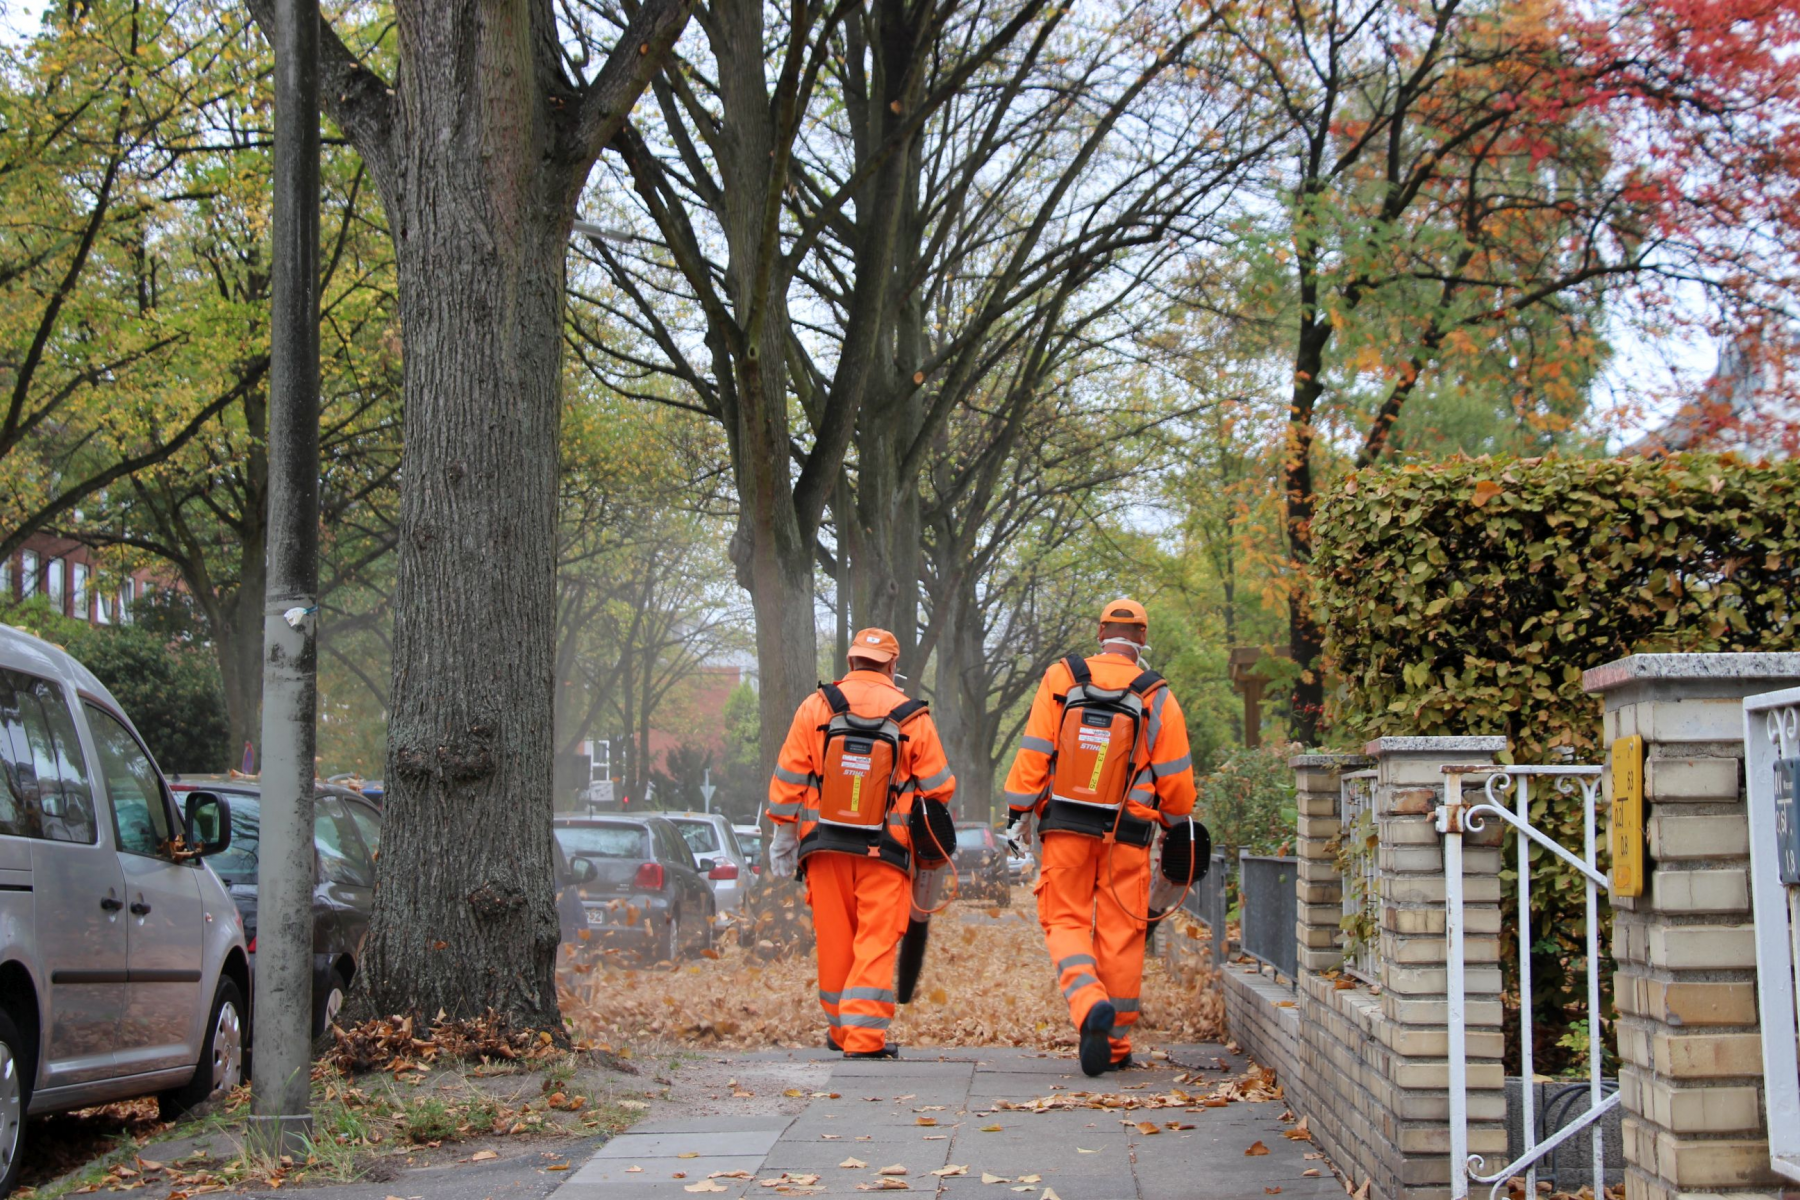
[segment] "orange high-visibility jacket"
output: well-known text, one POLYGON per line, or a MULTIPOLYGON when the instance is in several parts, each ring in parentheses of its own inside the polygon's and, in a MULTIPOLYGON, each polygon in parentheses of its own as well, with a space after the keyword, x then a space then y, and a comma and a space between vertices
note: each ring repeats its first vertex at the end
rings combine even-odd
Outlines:
MULTIPOLYGON (((819 844, 819 784, 824 770, 825 728, 832 718, 830 704, 817 690, 800 704, 782 747, 768 792, 770 820, 779 823, 797 822, 802 857, 819 849, 843 849, 835 844, 819 844)), ((922 709, 901 725, 902 740, 893 777, 899 791, 886 817, 887 851, 879 856, 902 867, 910 854, 911 842, 908 821, 916 795, 950 804, 956 785, 930 713, 922 709)), ((837 682, 853 713, 860 717, 887 716, 908 697, 880 672, 855 670, 837 682)))
MULTIPOLYGON (((1120 836, 1123 841, 1133 827, 1147 836, 1154 832, 1146 823, 1157 822, 1166 827, 1191 813, 1195 795, 1189 740, 1182 710, 1165 683, 1149 694, 1137 760, 1148 764, 1135 775, 1128 791, 1120 836)), ((1035 811, 1044 818, 1050 791, 1052 757, 1062 717, 1062 699, 1076 682, 1068 666, 1061 659, 1048 669, 1035 695, 1021 743, 1003 789, 1009 808, 1016 812, 1035 811)), ((1125 688, 1143 672, 1143 666, 1123 656, 1108 653, 1085 658, 1094 686, 1107 689, 1125 688)), ((1047 833, 1058 826, 1048 819, 1041 826, 1047 833)))

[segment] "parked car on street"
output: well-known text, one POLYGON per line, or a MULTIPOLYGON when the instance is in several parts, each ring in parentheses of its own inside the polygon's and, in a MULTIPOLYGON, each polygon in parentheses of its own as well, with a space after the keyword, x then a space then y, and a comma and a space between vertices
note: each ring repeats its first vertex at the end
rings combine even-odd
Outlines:
MULTIPOLYGON (((375 858, 380 842, 382 819, 380 811, 357 792, 324 783, 316 788, 314 826, 315 864, 313 958, 313 1035, 321 1035, 335 1018, 357 970, 368 931, 375 884, 375 858)), ((171 786, 178 795, 203 790, 226 796, 231 804, 232 840, 230 848, 211 862, 242 915, 253 974, 256 948, 261 783, 251 778, 180 776, 171 786)))
POLYGON ((656 814, 639 816, 557 817, 553 834, 576 876, 586 874, 581 864, 591 867, 593 876, 578 884, 590 933, 589 942, 634 949, 653 961, 674 961, 687 951, 697 953, 711 946, 717 902, 687 843, 673 823, 656 814))
POLYGON ((741 906, 743 897, 752 879, 751 862, 736 839, 731 822, 724 815, 690 812, 671 812, 660 814, 674 824, 686 841, 711 886, 720 912, 735 913, 741 906))
POLYGON ((733 825, 732 829, 740 849, 748 861, 752 875, 760 875, 763 853, 764 836, 760 825, 733 825))
POLYGON ((593 865, 588 859, 571 860, 564 852, 559 841, 553 836, 552 841, 554 878, 561 942, 565 944, 578 944, 590 939, 581 936, 589 930, 585 907, 582 900, 582 885, 592 881, 596 875, 593 865))
POLYGON ((1037 861, 1028 848, 1021 847, 1020 853, 1014 853, 1009 846, 1007 854, 1007 873, 1009 882, 1013 884, 1028 883, 1035 879, 1038 869, 1037 861))
POLYGON ((232 899, 205 861, 228 849, 232 833, 231 803, 217 792, 191 791, 182 812, 127 716, 102 684, 69 654, 11 627, 0 626, 0 938, 0 1196, 16 1182, 28 1117, 154 1094, 171 1117, 241 1082, 251 982, 245 935, 232 899))
POLYGON ((964 899, 992 899, 1003 907, 1010 905, 1011 897, 1005 852, 992 827, 977 823, 957 823, 956 828, 957 844, 953 859, 958 881, 958 895, 964 899))

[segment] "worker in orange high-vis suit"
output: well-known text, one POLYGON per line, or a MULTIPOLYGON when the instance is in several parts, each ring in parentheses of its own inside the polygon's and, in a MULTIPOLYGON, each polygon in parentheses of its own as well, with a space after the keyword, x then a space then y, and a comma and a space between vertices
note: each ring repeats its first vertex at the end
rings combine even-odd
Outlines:
MULTIPOLYGON (((893 681, 899 648, 893 633, 870 628, 855 634, 843 679, 822 687, 800 704, 779 755, 769 792, 769 814, 775 826, 770 847, 771 871, 778 876, 803 872, 816 933, 819 999, 827 1018, 829 1044, 853 1058, 893 1058, 899 1053, 885 1037, 895 1010, 895 954, 917 896, 922 910, 929 909, 938 871, 954 846, 918 845, 941 837, 920 832, 931 805, 947 805, 956 787, 937 731, 923 701, 909 700, 893 681)), ((947 808, 937 814, 936 827, 950 827, 947 808)))
MULTIPOLYGON (((1042 865, 1035 895, 1048 949, 1079 1038, 1081 1067, 1089 1077, 1130 1064, 1130 1028, 1137 1021, 1146 935, 1152 905, 1151 850, 1158 832, 1175 827, 1182 838, 1190 837, 1195 792, 1187 731, 1181 709, 1162 678, 1146 668, 1147 614, 1133 599, 1106 604, 1100 615, 1098 656, 1070 656, 1049 668, 1035 696, 1019 750, 1004 786, 1015 836, 1029 843, 1034 821, 1042 841, 1042 865)), ((1157 909, 1172 903, 1159 879, 1157 909)))

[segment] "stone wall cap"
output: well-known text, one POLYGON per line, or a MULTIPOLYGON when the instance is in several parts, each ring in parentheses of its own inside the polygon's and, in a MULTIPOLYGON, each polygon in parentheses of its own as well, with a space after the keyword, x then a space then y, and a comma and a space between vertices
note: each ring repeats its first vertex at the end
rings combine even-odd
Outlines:
POLYGON ((1477 752, 1501 752, 1508 748, 1508 739, 1500 735, 1480 735, 1476 736, 1386 736, 1369 741, 1365 746, 1364 753, 1371 756, 1389 756, 1397 754, 1459 754, 1477 752))
POLYGON ((1366 764, 1370 761, 1365 755, 1346 752, 1342 753, 1309 753, 1292 756, 1287 761, 1287 765, 1293 769, 1344 767, 1366 764))
POLYGON ((1800 680, 1800 653, 1743 652, 1739 653, 1681 653, 1633 655, 1584 671, 1582 681, 1584 691, 1591 694, 1602 693, 1630 683, 1665 680, 1800 680))

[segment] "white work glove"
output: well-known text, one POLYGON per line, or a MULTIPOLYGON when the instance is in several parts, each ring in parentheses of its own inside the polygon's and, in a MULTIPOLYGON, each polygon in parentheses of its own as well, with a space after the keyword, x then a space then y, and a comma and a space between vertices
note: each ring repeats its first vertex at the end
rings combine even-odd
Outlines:
POLYGON ((944 878, 948 868, 948 864, 935 868, 919 868, 913 877, 910 919, 916 921, 927 920, 941 904, 944 878))
POLYGON ((776 822, 769 848, 771 875, 777 878, 792 879, 796 876, 799 858, 799 841, 796 824, 790 822, 776 822))
POLYGON ((1159 870, 1153 873, 1149 899, 1151 913, 1164 913, 1181 901, 1187 885, 1182 881, 1169 881, 1159 870))
POLYGON ((1008 840, 1014 842, 1020 847, 1029 847, 1033 842, 1037 818, 1035 811, 1028 810, 1017 816, 1016 822, 1009 820, 1007 831, 1008 840))

